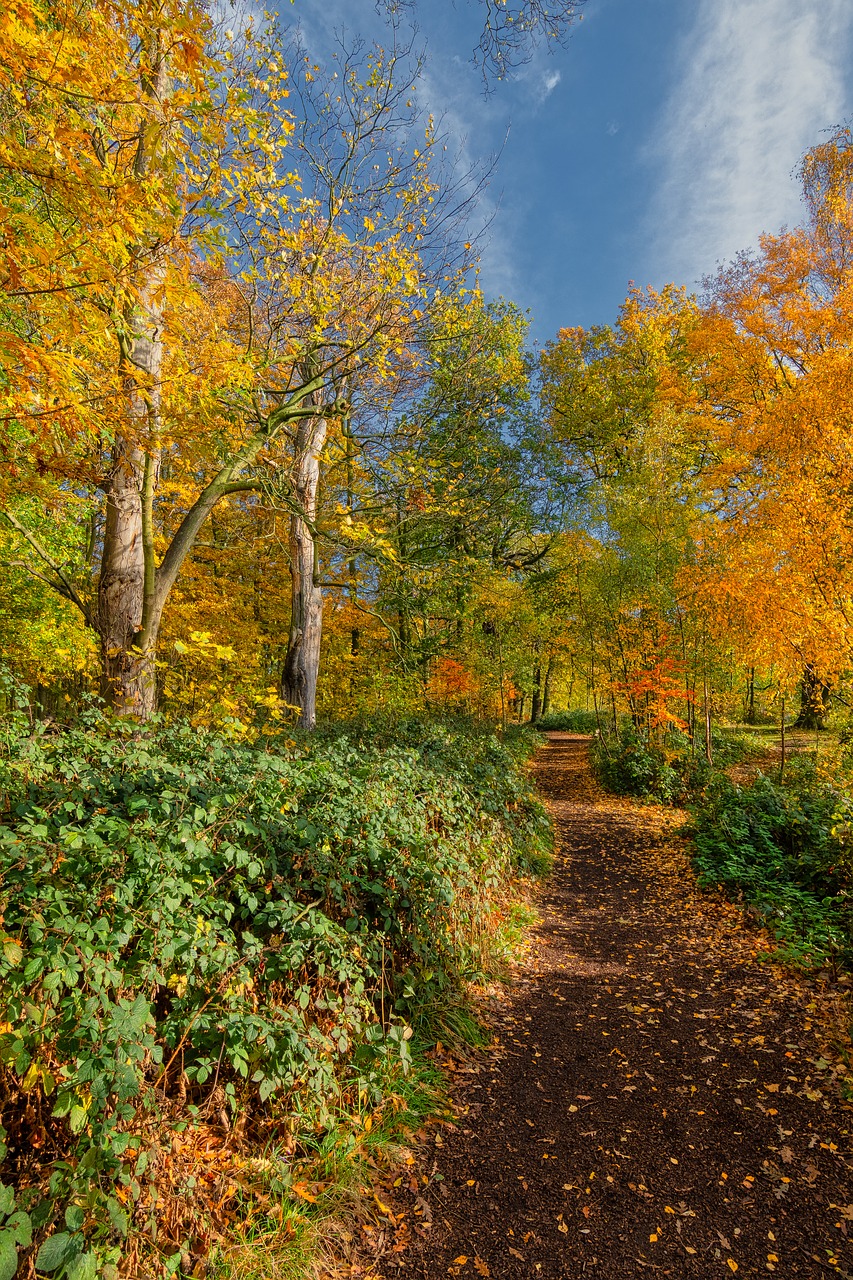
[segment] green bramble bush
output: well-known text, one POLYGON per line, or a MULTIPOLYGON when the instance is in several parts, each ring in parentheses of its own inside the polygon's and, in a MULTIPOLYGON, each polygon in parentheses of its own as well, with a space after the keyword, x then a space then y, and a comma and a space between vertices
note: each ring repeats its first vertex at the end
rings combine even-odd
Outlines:
POLYGON ((550 712, 537 720, 535 726, 538 730, 556 730, 569 731, 587 734, 594 734, 599 729, 599 720, 594 711, 577 709, 571 710, 550 712))
POLYGON ((760 774, 750 786, 741 788, 719 773, 696 807, 693 817, 695 864, 702 884, 722 886, 732 896, 741 897, 757 909, 759 916, 781 940, 786 957, 810 967, 853 965, 853 879, 844 841, 843 814, 850 807, 848 790, 837 781, 818 776, 813 761, 803 758, 791 761, 784 784, 760 774))
POLYGON ((0 943, 0 1118, 6 1130, 0 1194, 0 1279, 14 1274, 13 1260, 30 1246, 37 1270, 67 1280, 117 1275, 130 1237, 144 1231, 154 1274, 177 1274, 185 1244, 162 1226, 150 1160, 164 1132, 176 1132, 214 1109, 250 1125, 310 1111, 316 1124, 346 1089, 379 1097, 389 1057, 405 1070, 412 1026, 430 1032, 419 1012, 458 999, 467 981, 489 967, 490 919, 513 871, 543 865, 549 846, 549 824, 520 769, 531 739, 503 743, 468 726, 444 724, 360 725, 246 745, 178 723, 139 731, 91 710, 72 728, 57 733, 16 713, 6 716, 0 767, 0 943))

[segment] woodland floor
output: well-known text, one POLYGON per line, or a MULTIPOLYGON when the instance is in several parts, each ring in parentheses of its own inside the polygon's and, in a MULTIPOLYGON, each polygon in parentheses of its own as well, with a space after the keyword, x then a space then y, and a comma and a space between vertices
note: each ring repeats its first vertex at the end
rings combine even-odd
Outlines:
POLYGON ((432 1129, 415 1164, 389 1191, 383 1241, 368 1274, 390 1280, 466 1277, 626 1280, 654 1275, 705 1279, 724 1276, 853 1277, 853 1109, 839 1088, 849 1006, 844 987, 807 980, 759 958, 771 943, 735 906, 696 889, 684 841, 675 834, 678 814, 605 796, 590 777, 585 739, 555 732, 537 758, 537 779, 560 830, 560 857, 539 901, 540 918, 525 961, 491 1011, 494 1045, 473 1060, 454 1064, 454 1124, 432 1129))

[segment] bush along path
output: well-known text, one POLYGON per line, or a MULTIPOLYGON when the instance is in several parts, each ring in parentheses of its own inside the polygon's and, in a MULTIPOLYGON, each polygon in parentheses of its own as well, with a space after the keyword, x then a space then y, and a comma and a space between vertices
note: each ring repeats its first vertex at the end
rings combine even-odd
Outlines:
POLYGON ((387 1207, 410 1246, 376 1260, 371 1274, 423 1278, 468 1277, 626 1280, 630 1277, 808 1277, 853 1276, 853 1117, 847 1073, 849 1012, 844 986, 820 986, 761 958, 769 942, 734 905, 697 890, 686 847, 674 834, 673 812, 603 796, 591 778, 584 739, 556 733, 538 758, 538 780, 560 830, 561 856, 541 902, 541 918, 526 962, 495 1011, 493 1049, 459 1071, 454 1122, 426 1141, 419 1178, 399 1181, 387 1207))

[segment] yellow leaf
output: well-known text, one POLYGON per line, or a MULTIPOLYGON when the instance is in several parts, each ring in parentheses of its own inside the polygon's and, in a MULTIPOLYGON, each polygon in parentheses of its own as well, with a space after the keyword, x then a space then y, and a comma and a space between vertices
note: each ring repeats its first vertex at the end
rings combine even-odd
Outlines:
POLYGON ((453 1265, 461 1266, 467 1264, 468 1259, 466 1255, 461 1255, 453 1260, 453 1265))
POLYGON ((374 1201, 381 1213, 394 1220, 394 1215, 391 1209, 380 1200, 378 1196, 374 1195, 374 1201))
POLYGON ((36 1085, 40 1078, 40 1069, 36 1063, 32 1063, 21 1080, 21 1088, 24 1093, 31 1091, 36 1085))
POLYGON ((735 1273, 738 1269, 738 1263, 734 1259, 727 1259, 727 1264, 731 1271, 735 1273))

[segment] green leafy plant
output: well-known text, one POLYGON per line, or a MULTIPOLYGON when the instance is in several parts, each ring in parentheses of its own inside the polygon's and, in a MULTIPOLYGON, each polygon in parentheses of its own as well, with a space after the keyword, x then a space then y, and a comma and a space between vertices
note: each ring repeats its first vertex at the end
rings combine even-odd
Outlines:
POLYGON ((538 730, 558 730, 592 734, 599 730, 599 718, 594 711, 577 709, 571 710, 550 712, 537 720, 535 726, 538 730))
POLYGON ((413 1025, 422 1039, 464 1000, 466 983, 491 969, 495 921, 512 874, 546 865, 551 829, 522 769, 536 735, 516 734, 504 743, 465 724, 360 725, 246 745, 181 725, 156 725, 144 734, 91 711, 67 732, 17 736, 0 761, 0 792, 6 793, 6 818, 0 829, 3 929, 1 969, 0 1060, 8 1100, 28 1098, 35 1107, 10 1106, 8 1171, 35 1229, 38 1268, 63 1280, 85 1280, 91 1268, 114 1266, 128 1234, 144 1223, 165 1275, 181 1254, 182 1240, 159 1226, 150 1185, 167 1138, 202 1114, 245 1115, 258 1125, 310 1113, 312 1125, 327 1123, 331 1101, 347 1090, 376 1102, 392 1069, 406 1071, 413 1025), (35 1164, 30 1153, 40 1147, 49 1155, 35 1164))
POLYGON ((843 844, 835 825, 845 797, 838 785, 818 777, 813 763, 805 758, 793 761, 784 785, 761 774, 750 787, 740 788, 719 774, 697 807, 694 817, 695 863, 702 883, 720 886, 751 904, 783 944, 785 958, 810 967, 853 963, 853 896, 849 865, 845 860, 843 844))

